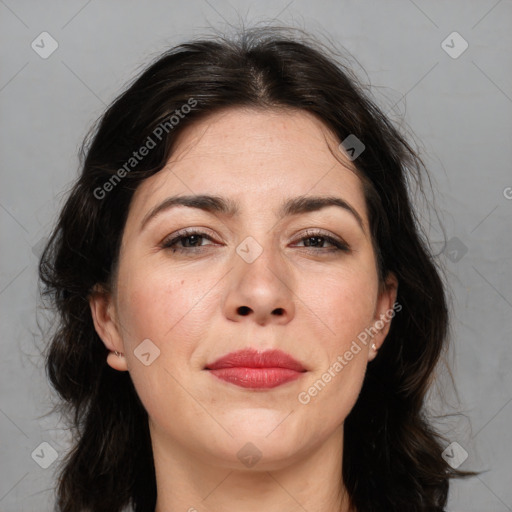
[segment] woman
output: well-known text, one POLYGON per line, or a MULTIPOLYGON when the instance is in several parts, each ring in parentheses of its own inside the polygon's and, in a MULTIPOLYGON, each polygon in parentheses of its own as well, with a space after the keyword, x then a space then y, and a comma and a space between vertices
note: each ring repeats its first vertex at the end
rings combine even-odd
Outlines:
POLYGON ((206 510, 443 511, 451 478, 469 474, 453 470, 440 456, 445 445, 429 423, 423 402, 446 342, 447 310, 442 282, 417 228, 406 185, 423 171, 420 159, 342 65, 315 41, 274 29, 252 29, 235 39, 198 40, 173 48, 151 65, 106 111, 86 148, 82 172, 64 207, 40 265, 40 277, 60 316, 47 356, 48 375, 77 428, 74 444, 62 466, 58 495, 59 511, 119 511, 128 505, 137 511, 206 510))

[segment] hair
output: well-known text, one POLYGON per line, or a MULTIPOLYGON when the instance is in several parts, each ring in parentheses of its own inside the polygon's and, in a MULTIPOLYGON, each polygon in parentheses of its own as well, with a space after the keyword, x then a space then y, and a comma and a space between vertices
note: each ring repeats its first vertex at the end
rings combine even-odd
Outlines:
POLYGON ((426 170, 421 158, 371 98, 350 68, 341 63, 323 44, 302 33, 301 37, 270 27, 245 30, 232 37, 199 38, 171 48, 144 70, 108 108, 82 145, 80 175, 74 183, 38 265, 43 296, 57 313, 57 322, 48 342, 45 364, 49 380, 59 395, 59 408, 75 431, 72 445, 61 465, 57 493, 57 507, 60 512, 117 512, 130 505, 137 512, 153 512, 156 502, 156 480, 147 414, 128 373, 115 371, 105 362, 108 351, 95 330, 88 300, 96 284, 112 290, 124 226, 135 189, 147 178, 161 170, 171 156, 177 135, 186 127, 211 114, 233 107, 270 110, 296 109, 316 115, 341 141, 354 134, 366 147, 354 162, 363 184, 381 284, 390 271, 399 279, 397 301, 403 308, 393 319, 388 336, 377 357, 369 364, 359 398, 345 422, 342 475, 351 503, 358 511, 443 511, 447 501, 450 479, 473 474, 453 469, 441 456, 445 440, 433 427, 424 404, 437 364, 447 345, 448 311, 444 285, 410 202, 410 183, 419 181, 426 170), (144 158, 131 160, 134 151, 150 142, 155 143, 144 158))

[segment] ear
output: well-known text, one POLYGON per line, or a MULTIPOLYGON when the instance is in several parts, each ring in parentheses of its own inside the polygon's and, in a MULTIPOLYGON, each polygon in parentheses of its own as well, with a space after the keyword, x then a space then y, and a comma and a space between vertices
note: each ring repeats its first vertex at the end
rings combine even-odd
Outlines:
POLYGON ((92 292, 89 297, 89 303, 96 332, 110 352, 107 357, 107 364, 113 368, 120 371, 127 371, 127 364, 124 355, 119 356, 114 353, 116 351, 122 354, 125 352, 123 342, 115 315, 115 308, 112 294, 103 287, 99 285, 95 285, 92 292))
POLYGON ((395 275, 390 272, 386 277, 385 282, 381 284, 378 297, 372 326, 368 329, 373 335, 370 343, 370 350, 368 356, 369 361, 373 360, 376 356, 379 349, 382 345, 389 331, 392 319, 396 313, 403 309, 401 305, 396 303, 397 292, 398 288, 398 281, 395 275), (375 344, 375 349, 372 348, 375 344))

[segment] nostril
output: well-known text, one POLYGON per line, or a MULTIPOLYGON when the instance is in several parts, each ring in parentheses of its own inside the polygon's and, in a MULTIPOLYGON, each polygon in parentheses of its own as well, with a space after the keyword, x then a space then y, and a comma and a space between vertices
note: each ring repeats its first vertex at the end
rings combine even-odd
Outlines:
POLYGON ((284 314, 284 310, 282 308, 278 308, 273 311, 273 313, 274 315, 281 316, 284 314))
POLYGON ((245 306, 242 306, 238 308, 238 310, 239 314, 245 316, 249 314, 250 310, 251 309, 245 306))

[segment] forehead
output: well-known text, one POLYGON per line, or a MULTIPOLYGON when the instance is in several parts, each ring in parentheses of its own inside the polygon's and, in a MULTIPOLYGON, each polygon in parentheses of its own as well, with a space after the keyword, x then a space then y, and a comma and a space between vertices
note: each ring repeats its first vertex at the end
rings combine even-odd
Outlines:
POLYGON ((250 204, 261 209, 266 205, 281 202, 283 198, 304 195, 339 195, 348 200, 365 216, 365 208, 362 184, 353 164, 339 147, 339 141, 326 125, 312 114, 299 110, 262 110, 231 108, 211 115, 185 128, 177 137, 172 155, 163 170, 143 182, 136 191, 132 205, 141 215, 156 203, 171 195, 182 194, 213 194, 232 198, 242 204, 250 204))
POLYGON ((189 126, 179 134, 175 143, 175 149, 171 161, 194 157, 214 157, 219 160, 240 157, 246 161, 248 166, 263 161, 276 155, 285 156, 287 161, 302 160, 317 167, 333 163, 333 151, 348 168, 355 169, 352 164, 338 148, 339 142, 336 137, 323 122, 311 113, 296 109, 267 110, 237 107, 228 109, 215 113, 200 121, 189 126))

